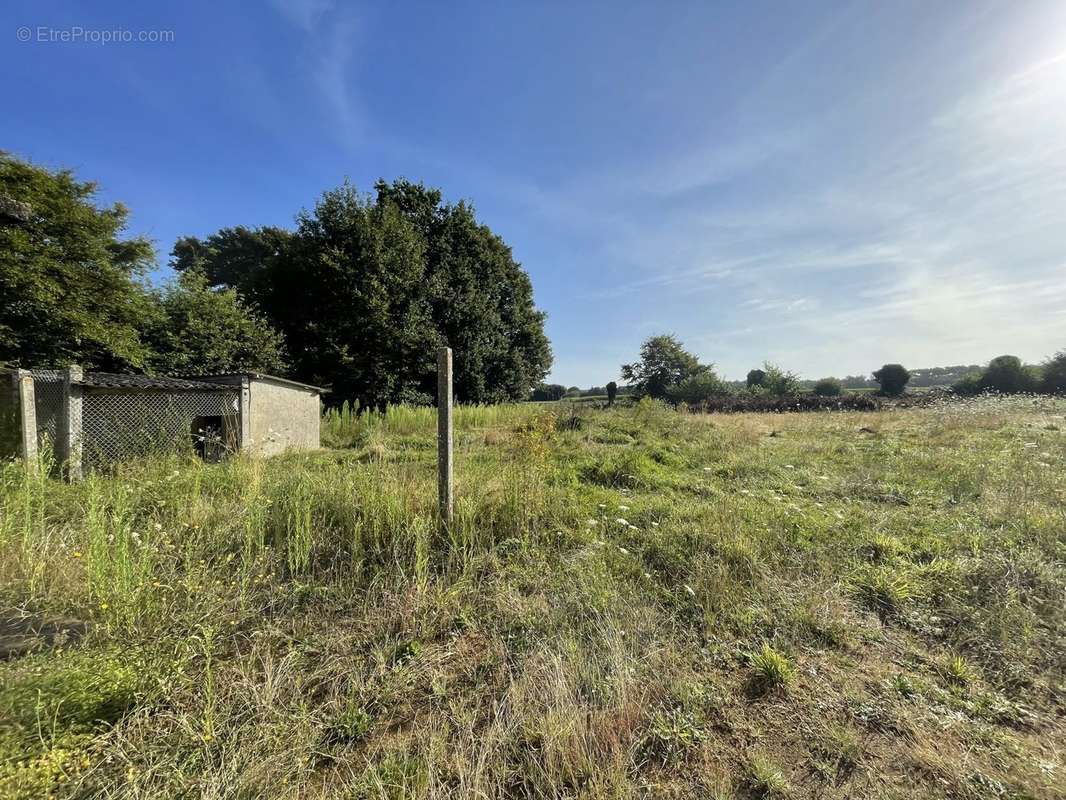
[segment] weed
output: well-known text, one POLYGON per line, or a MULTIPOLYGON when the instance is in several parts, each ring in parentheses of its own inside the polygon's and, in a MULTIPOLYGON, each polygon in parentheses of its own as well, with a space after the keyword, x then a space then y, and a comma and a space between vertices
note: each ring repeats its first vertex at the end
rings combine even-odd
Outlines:
POLYGON ((755 682, 765 690, 785 688, 795 679, 795 667, 787 657, 773 649, 768 643, 764 643, 760 651, 748 654, 749 661, 755 673, 755 682))
POLYGON ((788 782, 781 769, 774 761, 764 754, 758 752, 749 760, 748 783, 751 789, 761 797, 777 797, 787 792, 789 788, 788 782))

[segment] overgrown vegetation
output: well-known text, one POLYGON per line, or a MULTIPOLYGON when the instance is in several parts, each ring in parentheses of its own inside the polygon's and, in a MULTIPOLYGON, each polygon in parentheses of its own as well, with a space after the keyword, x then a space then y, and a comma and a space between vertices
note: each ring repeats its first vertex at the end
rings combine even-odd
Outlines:
POLYGON ((0 471, 0 638, 10 659, 0 664, 0 797, 548 798, 737 797, 1063 797, 1062 662, 1066 581, 1066 402, 1025 397, 976 400, 870 413, 687 415, 650 401, 603 411, 579 406, 561 413, 535 405, 460 408, 457 414, 457 520, 446 530, 435 520, 434 411, 404 407, 360 415, 335 410, 324 421, 324 451, 210 465, 171 457, 122 466, 117 473, 68 486, 10 464, 0 471))

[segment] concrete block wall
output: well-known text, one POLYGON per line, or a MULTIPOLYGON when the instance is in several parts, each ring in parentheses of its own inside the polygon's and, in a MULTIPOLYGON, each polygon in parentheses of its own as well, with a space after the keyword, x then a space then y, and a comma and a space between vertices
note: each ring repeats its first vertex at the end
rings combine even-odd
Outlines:
POLYGON ((272 455, 288 449, 317 449, 320 444, 320 400, 317 392, 292 385, 272 382, 268 379, 252 378, 249 385, 247 430, 249 439, 243 448, 256 455, 272 455))

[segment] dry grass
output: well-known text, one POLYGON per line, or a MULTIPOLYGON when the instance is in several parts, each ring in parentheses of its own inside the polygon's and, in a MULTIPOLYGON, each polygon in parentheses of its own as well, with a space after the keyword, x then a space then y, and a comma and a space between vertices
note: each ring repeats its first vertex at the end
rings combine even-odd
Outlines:
POLYGON ((860 414, 691 416, 650 405, 555 415, 543 405, 478 409, 459 420, 457 524, 445 531, 434 518, 433 414, 416 409, 326 421, 332 451, 210 466, 173 458, 126 466, 120 473, 70 487, 11 465, 0 472, 0 591, 5 637, 39 649, 0 665, 0 797, 557 798, 696 797, 1062 797, 1064 596, 1066 577, 1066 448, 1063 402, 1025 400, 860 414), (44 634, 75 629, 70 619, 89 623, 85 636, 44 634))

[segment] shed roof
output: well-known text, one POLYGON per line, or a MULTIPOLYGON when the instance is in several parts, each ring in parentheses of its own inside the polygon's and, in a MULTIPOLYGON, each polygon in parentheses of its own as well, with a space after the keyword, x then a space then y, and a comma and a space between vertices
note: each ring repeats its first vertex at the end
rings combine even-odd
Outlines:
POLYGON ((226 390, 232 390, 232 386, 201 380, 160 376, 152 376, 98 372, 87 372, 77 384, 82 386, 96 388, 133 389, 183 391, 226 390))
POLYGON ((320 393, 327 392, 326 388, 258 372, 237 372, 233 373, 219 373, 195 376, 189 375, 181 377, 193 380, 231 380, 239 378, 246 378, 254 380, 262 380, 314 391, 320 393))

